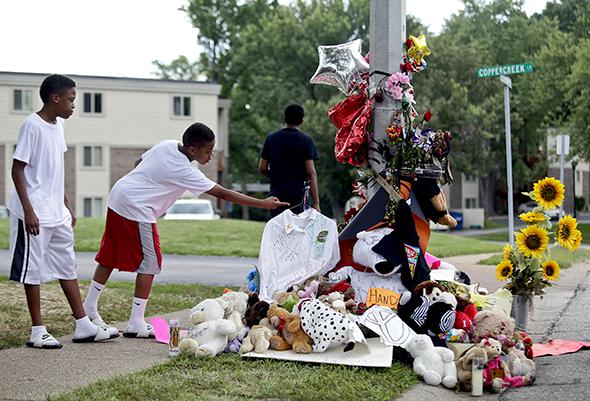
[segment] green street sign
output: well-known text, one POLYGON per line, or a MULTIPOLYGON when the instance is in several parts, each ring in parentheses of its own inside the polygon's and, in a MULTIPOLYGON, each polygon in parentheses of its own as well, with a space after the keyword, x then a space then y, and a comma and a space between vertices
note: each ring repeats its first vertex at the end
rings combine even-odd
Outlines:
POLYGON ((495 66, 485 67, 479 68, 475 71, 478 78, 483 78, 499 76, 503 75, 505 76, 514 74, 531 73, 533 72, 533 64, 529 63, 525 63, 521 64, 515 64, 495 66))

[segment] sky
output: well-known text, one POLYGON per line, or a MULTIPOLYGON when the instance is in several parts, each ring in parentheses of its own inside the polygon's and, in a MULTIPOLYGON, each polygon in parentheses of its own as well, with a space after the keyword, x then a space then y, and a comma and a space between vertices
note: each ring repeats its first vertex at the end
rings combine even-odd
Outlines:
MULTIPOLYGON (((188 0, 1 0, 0 5, 0 71, 9 71, 150 78, 154 78, 152 60, 169 62, 182 54, 194 61, 198 56, 197 32, 184 12, 177 10, 188 0)), ((440 32, 445 20, 462 8, 460 0, 406 0, 407 13, 416 15, 435 33, 440 32)), ((525 11, 529 14, 543 10, 546 0, 525 0, 525 11)))

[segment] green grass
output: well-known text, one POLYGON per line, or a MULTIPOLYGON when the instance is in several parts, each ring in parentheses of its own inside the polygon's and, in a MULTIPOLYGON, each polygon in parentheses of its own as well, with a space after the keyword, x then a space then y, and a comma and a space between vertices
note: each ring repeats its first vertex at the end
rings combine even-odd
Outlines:
POLYGON ((418 381, 411 368, 400 364, 395 364, 390 368, 363 368, 338 365, 318 365, 270 360, 257 360, 243 359, 236 355, 219 355, 214 358, 200 359, 189 357, 181 357, 136 373, 98 382, 62 396, 50 399, 56 401, 91 400, 148 400, 153 401, 176 400, 193 400, 197 401, 220 400, 304 400, 308 401, 338 400, 347 401, 368 400, 392 400, 418 381))
POLYGON ((498 251, 502 247, 497 243, 484 241, 470 237, 463 237, 446 233, 432 232, 428 246, 428 252, 441 258, 452 256, 474 254, 488 253, 498 251))
MULTIPOLYGON (((264 223, 258 222, 229 219, 223 219, 212 221, 174 221, 160 220, 157 225, 160 236, 161 250, 166 254, 218 256, 232 256, 257 257, 261 240, 264 223)), ((83 251, 96 252, 100 245, 104 228, 104 219, 79 218, 75 230, 75 251, 83 251)), ((8 249, 9 244, 9 219, 0 219, 0 248, 8 249)))
MULTIPOLYGON (((561 268, 569 268, 572 264, 590 259, 590 250, 583 249, 579 249, 575 251, 571 252, 558 246, 550 250, 549 257, 556 260, 561 268)), ((503 258, 503 254, 497 254, 485 259, 479 261, 478 264, 483 265, 496 265, 500 263, 503 258)))
MULTIPOLYGON (((213 221, 168 221, 162 220, 158 222, 158 229, 163 253, 169 254, 219 256, 234 256, 257 257, 260 245, 264 223, 258 222, 228 219, 213 221)), ((498 249, 498 244, 478 240, 473 238, 461 237, 445 233, 432 232, 428 249, 430 253, 440 257, 493 252, 498 249)), ((104 226, 104 219, 80 218, 75 228, 75 251, 83 251, 96 252, 99 248, 104 226)), ((0 248, 8 248, 8 219, 1 219, 0 226, 0 248)))
MULTIPOLYGON (((30 319, 26 304, 26 299, 22 285, 10 281, 5 277, 0 277, 0 344, 0 349, 24 345, 30 335, 30 319)), ((218 297, 222 292, 223 288, 198 285, 162 284, 157 284, 153 288, 146 312, 147 316, 166 313, 193 307, 196 303, 205 298, 218 297)), ((52 282, 42 285, 41 289, 42 301, 42 314, 45 324, 50 332, 56 337, 73 333, 75 326, 70 309, 58 283, 52 282)), ((99 308, 103 319, 108 322, 128 321, 132 302, 134 283, 128 282, 109 282, 102 294, 99 308)), ((80 281, 81 292, 84 298, 89 281, 80 281)))

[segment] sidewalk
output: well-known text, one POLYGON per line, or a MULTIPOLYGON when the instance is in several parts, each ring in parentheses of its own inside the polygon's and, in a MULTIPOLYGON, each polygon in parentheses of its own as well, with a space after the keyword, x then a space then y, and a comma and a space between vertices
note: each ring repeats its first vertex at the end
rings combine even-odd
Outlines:
MULTIPOLYGON (((37 350, 26 348, 17 348, 0 351, 0 400, 45 400, 49 396, 73 390, 99 380, 144 369, 168 360, 167 345, 148 340, 121 338, 98 344, 73 344, 70 335, 59 339, 65 346, 60 350, 37 350)), ((590 291, 585 290, 590 286, 590 264, 584 263, 562 271, 560 279, 556 286, 549 288, 544 299, 535 301, 535 309, 529 321, 529 331, 537 339, 550 335, 554 338, 577 338, 584 341, 590 339, 590 323, 581 321, 590 311, 590 291)), ((567 359, 558 357, 538 359, 538 383, 529 388, 505 392, 500 400, 515 400, 537 398, 541 391, 549 394, 547 386, 557 383, 577 383, 573 389, 583 386, 589 387, 588 381, 581 383, 587 375, 587 368, 574 369, 558 365, 567 359), (556 359, 555 364, 550 363, 550 359, 556 359)), ((491 292, 500 286, 495 280, 494 267, 474 264, 490 254, 486 254, 455 257, 446 259, 478 281, 491 292)), ((467 393, 456 394, 444 388, 419 384, 401 397, 402 401, 419 400, 434 400, 441 401, 471 398, 467 393)), ((583 353, 571 355, 575 363, 589 365, 590 352, 584 360, 583 353)), ((167 314, 165 318, 176 317, 186 324, 188 310, 167 314)), ((480 400, 498 400, 498 395, 487 394, 480 400)), ((590 398, 588 393, 582 398, 574 398, 571 393, 563 391, 563 395, 569 395, 569 400, 590 398)), ((121 331, 127 326, 124 322, 116 325, 121 331)), ((552 396, 552 401, 558 400, 552 396)))

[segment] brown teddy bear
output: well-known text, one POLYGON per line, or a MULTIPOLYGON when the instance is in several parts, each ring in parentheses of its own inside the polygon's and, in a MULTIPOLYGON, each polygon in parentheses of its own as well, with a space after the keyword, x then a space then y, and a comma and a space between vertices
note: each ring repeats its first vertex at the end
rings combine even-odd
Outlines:
POLYGON ((259 324, 260 320, 267 316, 269 305, 267 302, 259 300, 258 294, 253 293, 249 295, 248 304, 248 308, 245 313, 244 319, 246 326, 251 327, 255 325, 259 324))
POLYGON ((272 336, 270 339, 270 348, 281 351, 291 349, 297 353, 310 353, 312 350, 312 340, 301 328, 300 320, 298 316, 294 316, 285 309, 275 304, 271 304, 268 313, 269 320, 278 331, 279 335, 272 336))
POLYGON ((471 336, 472 340, 476 342, 489 337, 497 339, 502 341, 506 338, 512 338, 514 331, 514 320, 501 312, 490 310, 483 310, 476 314, 473 323, 471 336))
POLYGON ((488 356, 484 346, 476 345, 463 354, 459 359, 455 362, 457 370, 457 378, 461 388, 466 391, 470 392, 472 389, 472 376, 473 358, 481 358, 483 363, 486 364, 488 360, 488 356))
POLYGON ((414 288, 413 292, 417 295, 426 297, 431 305, 437 301, 442 293, 445 292, 445 288, 434 280, 428 280, 419 284, 414 288))

